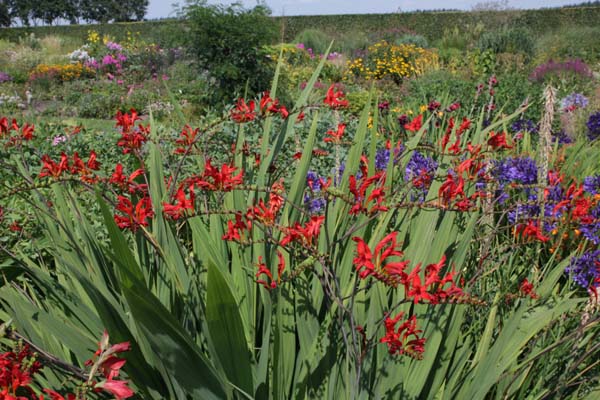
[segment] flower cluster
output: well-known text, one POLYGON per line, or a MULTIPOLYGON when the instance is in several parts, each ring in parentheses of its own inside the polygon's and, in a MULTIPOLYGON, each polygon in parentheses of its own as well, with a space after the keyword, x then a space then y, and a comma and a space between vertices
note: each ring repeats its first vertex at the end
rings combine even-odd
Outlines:
POLYGON ((445 264, 446 259, 445 254, 438 263, 427 265, 425 269, 425 281, 421 277, 421 263, 417 264, 408 274, 406 270, 411 261, 401 259, 404 253, 399 250, 397 239, 398 232, 392 232, 381 240, 372 251, 365 241, 359 237, 354 237, 353 241, 357 243, 357 255, 353 261, 360 278, 365 279, 371 276, 387 285, 394 287, 404 285, 406 299, 411 300, 416 304, 422 302, 437 304, 441 302, 460 300, 464 295, 463 291, 454 283, 455 272, 449 272, 442 276, 440 274, 445 264))
POLYGON ((387 317, 384 322, 386 334, 380 340, 381 343, 385 343, 388 347, 389 354, 394 355, 400 355, 405 354, 416 359, 421 359, 424 352, 424 347, 426 339, 418 336, 423 332, 415 328, 417 321, 414 315, 402 323, 396 328, 399 321, 404 317, 404 313, 400 312, 395 318, 387 317))
POLYGON ((569 266, 565 270, 577 284, 586 289, 592 286, 597 288, 600 287, 600 250, 596 250, 587 252, 578 257, 573 257, 570 262, 569 266))
POLYGON ((411 195, 413 200, 424 201, 426 197, 438 167, 438 163, 431 158, 424 155, 418 151, 415 150, 405 168, 404 181, 412 183, 412 188, 411 195))
POLYGON ((578 93, 573 93, 563 98, 560 103, 562 110, 566 112, 570 112, 574 111, 578 109, 586 108, 589 102, 588 98, 582 94, 578 93))
POLYGON ((348 71, 351 75, 369 80, 380 80, 389 78, 398 83, 408 77, 422 74, 427 71, 438 67, 439 62, 437 53, 409 44, 394 45, 383 41, 369 47, 366 56, 357 58, 348 62, 348 71))
MULTIPOLYGON (((129 351, 130 347, 129 341, 110 346, 108 333, 104 331, 99 347, 92 360, 88 360, 85 365, 90 368, 88 382, 81 382, 74 392, 63 395, 53 390, 45 388, 41 391, 53 400, 86 400, 88 392, 105 392, 112 395, 117 400, 131 398, 135 393, 128 385, 129 381, 117 379, 127 360, 117 357, 118 353, 129 351), (101 381, 95 381, 97 377, 101 377, 101 381)), ((12 351, 0 353, 0 400, 45 400, 44 395, 37 395, 33 387, 33 378, 43 367, 41 362, 37 360, 37 354, 32 352, 29 345, 19 342, 12 351)))
POLYGON ((25 400, 30 399, 35 399, 35 393, 30 386, 32 382, 32 378, 42 367, 41 363, 37 361, 35 356, 30 350, 29 346, 25 345, 17 349, 4 353, 0 353, 0 399, 21 399, 25 400))
POLYGON ((74 80, 82 78, 89 78, 94 77, 95 73, 92 69, 80 63, 76 63, 74 64, 53 64, 55 65, 40 64, 31 71, 29 77, 30 82, 42 79, 46 79, 60 83, 74 80))
POLYGON ((0 71, 0 83, 8 82, 12 80, 12 78, 8 73, 0 71))
POLYGON ((316 172, 312 171, 308 171, 306 179, 307 183, 308 191, 304 196, 304 203, 307 207, 308 211, 313 214, 319 213, 323 211, 326 204, 326 200, 322 195, 323 190, 328 184, 326 179, 319 176, 316 172))
POLYGON ((590 140, 594 140, 600 137, 600 111, 597 112, 590 115, 586 124, 588 130, 587 135, 590 140))
POLYGON ((579 59, 569 60, 562 62, 558 62, 551 60, 536 67, 530 76, 531 80, 538 82, 544 81, 548 75, 561 75, 567 73, 578 75, 584 78, 591 78, 593 74, 590 68, 586 63, 579 59))

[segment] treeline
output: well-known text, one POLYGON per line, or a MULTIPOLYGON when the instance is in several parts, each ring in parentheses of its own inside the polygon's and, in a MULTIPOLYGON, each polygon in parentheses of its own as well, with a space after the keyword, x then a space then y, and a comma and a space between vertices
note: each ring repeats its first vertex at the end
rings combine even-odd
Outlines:
POLYGON ((600 7, 600 1, 587 1, 589 2, 585 2, 569 5, 568 5, 562 6, 566 8, 573 7, 600 7))
POLYGON ((51 25, 60 21, 75 24, 83 22, 92 23, 139 21, 143 19, 147 11, 149 0, 19 0, 0 0, 0 26, 6 27, 14 25, 26 26, 51 25))

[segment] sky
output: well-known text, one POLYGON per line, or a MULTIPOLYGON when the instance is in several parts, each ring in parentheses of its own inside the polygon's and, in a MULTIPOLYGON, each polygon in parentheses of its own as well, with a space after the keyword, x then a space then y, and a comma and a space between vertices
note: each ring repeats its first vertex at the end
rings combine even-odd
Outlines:
MULTIPOLYGON (((447 8, 469 10, 475 4, 482 2, 479 0, 363 0, 266 0, 267 5, 272 9, 274 15, 302 15, 384 13, 395 12, 399 10, 406 11, 447 8)), ((577 3, 583 0, 511 0, 508 5, 517 8, 532 8, 551 7, 577 3)), ((173 9, 172 4, 178 0, 150 0, 147 17, 151 19, 171 17, 173 9)), ((252 7, 256 4, 256 0, 241 0, 246 7, 252 7)), ((233 1, 208 1, 212 3, 228 4, 233 1)))

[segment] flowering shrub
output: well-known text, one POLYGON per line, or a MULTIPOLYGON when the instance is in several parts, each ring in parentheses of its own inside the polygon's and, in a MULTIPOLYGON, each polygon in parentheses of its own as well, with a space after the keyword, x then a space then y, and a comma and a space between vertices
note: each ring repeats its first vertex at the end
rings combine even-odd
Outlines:
POLYGON ((95 75, 92 69, 80 63, 74 64, 63 64, 49 65, 43 64, 39 65, 30 72, 29 79, 31 83, 39 80, 49 80, 58 83, 66 82, 83 78, 90 78, 95 75))
POLYGON ((350 75, 370 80, 390 79, 399 84, 405 78, 422 74, 427 71, 438 68, 438 55, 433 51, 420 48, 410 44, 393 45, 383 41, 369 47, 367 53, 364 57, 360 57, 348 62, 347 68, 350 75))
POLYGON ((12 80, 12 77, 8 74, 4 72, 0 72, 0 83, 8 82, 12 80))
POLYGON ((530 79, 534 81, 540 82, 544 81, 548 77, 558 75, 571 74, 579 76, 583 78, 591 78, 593 75, 591 70, 587 64, 579 59, 574 60, 569 60, 562 62, 558 62, 551 60, 536 67, 530 76, 530 79))

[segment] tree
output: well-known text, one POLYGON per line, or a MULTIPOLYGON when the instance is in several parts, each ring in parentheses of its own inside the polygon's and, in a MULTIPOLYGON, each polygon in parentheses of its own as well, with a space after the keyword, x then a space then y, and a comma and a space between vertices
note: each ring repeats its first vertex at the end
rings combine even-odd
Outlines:
POLYGON ((476 4, 472 7, 472 11, 478 12, 485 11, 505 11, 513 9, 510 5, 509 0, 490 0, 488 1, 483 1, 476 4))
POLYGON ((13 18, 18 18, 23 26, 30 26, 30 20, 32 12, 33 2, 32 0, 8 0, 8 5, 10 12, 10 16, 13 18))
POLYGON ((0 26, 6 27, 10 26, 12 21, 9 7, 6 1, 0 1, 0 26))
POLYGON ((229 101, 237 95, 239 90, 247 86, 251 93, 256 93, 265 89, 269 84, 272 77, 272 69, 266 64, 267 60, 262 50, 264 45, 273 43, 277 36, 278 32, 276 23, 270 17, 270 9, 261 2, 252 9, 245 9, 239 2, 228 6, 218 5, 208 5, 202 1, 187 8, 187 14, 190 31, 188 38, 189 47, 195 55, 200 69, 208 71, 218 82, 216 100, 222 100, 229 101))

